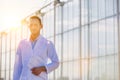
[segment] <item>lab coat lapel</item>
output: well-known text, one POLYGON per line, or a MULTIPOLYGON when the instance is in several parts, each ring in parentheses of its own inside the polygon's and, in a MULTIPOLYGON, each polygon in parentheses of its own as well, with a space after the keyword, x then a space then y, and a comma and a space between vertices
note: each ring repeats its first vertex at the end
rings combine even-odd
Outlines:
POLYGON ((25 49, 30 51, 28 51, 29 53, 28 57, 29 55, 29 57, 33 56, 33 52, 32 47, 30 40, 27 40, 27 45, 29 46, 25 49))
POLYGON ((44 38, 40 35, 37 42, 36 43, 34 48, 33 51, 34 54, 37 55, 41 49, 43 44, 42 43, 42 38, 44 38))

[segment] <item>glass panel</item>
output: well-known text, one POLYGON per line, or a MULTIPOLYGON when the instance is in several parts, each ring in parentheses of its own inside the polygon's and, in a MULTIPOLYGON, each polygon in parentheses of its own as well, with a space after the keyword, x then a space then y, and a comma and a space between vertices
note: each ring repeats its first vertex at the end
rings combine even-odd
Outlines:
MULTIPOLYGON (((29 32, 29 28, 26 26, 22 26, 22 38, 25 39, 28 37, 29 32)), ((15 31, 15 33, 16 33, 16 32, 15 31)))
POLYGON ((63 72, 62 72, 63 74, 62 78, 59 80, 69 80, 68 71, 69 67, 68 69, 68 63, 63 63, 63 72))
MULTIPOLYGON (((117 5, 116 7, 117 3, 117 0, 113 0, 113 13, 116 14, 117 14, 117 5)), ((120 1, 119 0, 119 2, 120 2, 120 1)), ((120 5, 120 4, 119 3, 119 5, 120 5)))
POLYGON ((81 41, 82 47, 81 46, 82 50, 81 48, 82 51, 82 58, 84 58, 88 57, 88 30, 87 26, 83 26, 85 27, 82 27, 82 43, 81 41))
MULTIPOLYGON (((80 73, 80 64, 79 60, 78 61, 74 61, 72 64, 71 62, 71 66, 73 66, 72 70, 73 68, 73 74, 72 72, 73 78, 72 80, 80 80, 80 76, 81 78, 80 73)), ((71 72, 71 71, 70 70, 70 72, 71 72)))
POLYGON ((115 55, 114 60, 115 58, 114 67, 114 71, 115 69, 114 74, 114 76, 115 80, 119 80, 119 73, 118 75, 119 71, 119 63, 118 65, 119 62, 118 55, 119 54, 115 55))
MULTIPOLYGON (((67 72, 69 80, 75 80, 73 78, 75 77, 72 75, 76 73, 72 73, 74 69, 73 64, 75 63, 72 61, 70 62, 68 62, 68 72, 67 72)), ((77 69, 77 64, 76 67, 77 69)))
POLYGON ((72 41, 73 47, 73 54, 72 52, 74 59, 80 59, 80 32, 79 31, 81 30, 77 29, 75 31, 74 29, 73 38, 72 36, 73 40, 73 43, 72 41))
POLYGON ((15 56, 15 51, 11 51, 11 55, 10 53, 11 57, 11 66, 10 66, 12 70, 14 68, 15 56))
POLYGON ((114 35, 115 41, 114 39, 115 46, 114 44, 115 49, 115 53, 119 54, 118 53, 118 26, 116 25, 118 25, 117 21, 117 17, 114 17, 114 33, 115 31, 114 35))
POLYGON ((5 71, 3 69, 1 72, 1 78, 4 80, 5 78, 5 71))
POLYGON ((106 6, 105 3, 106 0, 98 0, 98 9, 99 19, 104 18, 105 18, 106 14, 105 16, 106 13, 104 12, 106 11, 105 6, 106 6))
POLYGON ((8 34, 7 37, 7 52, 11 51, 10 50, 10 34, 8 34))
POLYGON ((9 70, 10 68, 9 69, 10 65, 9 67, 10 63, 10 53, 7 53, 6 56, 6 69, 9 70))
POLYGON ((61 7, 57 7, 56 10, 56 34, 59 33, 61 33, 61 24, 62 26, 61 21, 62 23, 61 18, 61 7))
POLYGON ((61 74, 61 63, 60 65, 55 71, 55 76, 56 80, 59 80, 62 75, 61 74))
POLYGON ((68 50, 68 33, 64 33, 63 36, 63 61, 68 60, 68 55, 69 57, 68 50))
POLYGON ((88 23, 88 9, 87 0, 81 0, 81 18, 82 22, 81 20, 82 24, 83 25, 88 23))
POLYGON ((15 48, 15 35, 16 37, 15 32, 11 32, 11 49, 14 50, 15 48))
POLYGON ((13 70, 12 68, 10 75, 10 79, 13 80, 13 70))
POLYGON ((106 2, 106 16, 112 16, 114 12, 114 0, 105 0, 106 2))
POLYGON ((107 80, 115 80, 115 57, 113 56, 107 56, 106 59, 106 74, 107 72, 106 76, 107 80))
POLYGON ((54 80, 54 72, 51 72, 48 77, 49 80, 54 80))
MULTIPOLYGON (((120 0, 119 3, 118 7, 119 5, 119 14, 120 12, 120 0)), ((117 1, 118 1, 119 0, 117 0, 117 1)))
POLYGON ((91 24, 90 31, 91 35, 90 40, 92 41, 90 41, 91 55, 93 57, 97 57, 98 55, 98 23, 93 23, 95 24, 91 24))
POLYGON ((68 30, 68 26, 69 28, 68 23, 68 4, 65 4, 63 7, 63 15, 64 13, 63 18, 63 31, 64 31, 68 30))
POLYGON ((4 43, 6 43, 6 39, 3 35, 2 37, 2 53, 5 53, 6 44, 4 43))
POLYGON ((9 70, 7 70, 6 73, 6 80, 10 80, 9 77, 9 70))
POLYGON ((53 36, 54 34, 54 11, 53 10, 51 11, 44 16, 43 19, 43 34, 47 37, 53 36))
POLYGON ((2 70, 5 70, 5 53, 3 53, 2 56, 2 70))
POLYGON ((99 80, 107 80, 106 77, 106 57, 101 57, 100 56, 98 65, 99 69, 99 73, 98 71, 99 75, 99 80))
POLYGON ((43 16, 43 34, 46 38, 47 34, 47 29, 49 29, 45 27, 49 26, 47 24, 48 19, 47 18, 47 14, 43 16))
POLYGON ((98 18, 98 0, 92 0, 90 1, 89 2, 89 6, 90 16, 90 20, 91 22, 97 20, 98 18))
POLYGON ((99 36, 98 34, 99 38, 99 54, 97 55, 101 56, 105 56, 106 54, 106 29, 105 20, 103 20, 99 22, 99 34, 98 32, 99 36))
POLYGON ((48 36, 53 36, 54 34, 54 11, 52 11, 54 10, 50 11, 48 15, 49 21, 48 22, 48 26, 46 26, 48 32, 47 33, 48 36), (48 27, 49 27, 49 28, 48 29, 48 27))
POLYGON ((61 43, 62 45, 61 39, 61 35, 57 35, 59 36, 56 36, 56 43, 55 47, 56 45, 56 50, 58 54, 59 59, 61 62, 61 51, 62 53, 61 48, 61 43))
MULTIPOLYGON (((16 36, 17 34, 16 39, 16 44, 15 47, 16 45, 16 49, 19 43, 22 38, 21 37, 21 30, 19 28, 16 32, 16 36)), ((11 46, 13 42, 11 38, 13 37, 12 36, 11 32, 10 35, 11 37, 10 36, 11 44, 11 46)))
POLYGON ((98 64, 98 59, 92 59, 91 62, 91 69, 90 73, 91 71, 91 75, 90 79, 93 80, 99 80, 99 76, 100 78, 99 74, 99 70, 98 67, 99 69, 98 64))
POLYGON ((65 2, 69 0, 60 0, 61 2, 65 2))
POLYGON ((79 0, 73 0, 72 3, 72 4, 71 8, 68 8, 72 10, 72 12, 70 12, 72 17, 71 16, 72 19, 71 20, 72 26, 77 27, 79 27, 80 19, 79 20, 80 16, 80 8, 79 10, 80 5, 79 2, 80 4, 79 0))
POLYGON ((82 61, 82 80, 88 80, 88 61, 84 59, 82 61))
MULTIPOLYGON (((68 5, 68 29, 72 29, 74 26, 73 27, 74 23, 73 18, 74 20, 73 15, 73 2, 69 2, 68 5)), ((78 21, 77 19, 76 21, 78 21)))
POLYGON ((106 44, 107 47, 107 54, 114 54, 114 38, 115 40, 114 35, 114 27, 113 18, 109 18, 111 19, 107 19, 106 22, 106 37, 107 43, 106 41, 107 45, 106 44))
POLYGON ((73 31, 69 31, 71 32, 68 32, 68 45, 67 43, 68 47, 68 51, 67 55, 68 53, 67 57, 68 55, 68 60, 73 60, 73 56, 74 58, 73 53, 74 55, 73 50, 74 49, 73 45, 74 41, 73 43, 73 31))

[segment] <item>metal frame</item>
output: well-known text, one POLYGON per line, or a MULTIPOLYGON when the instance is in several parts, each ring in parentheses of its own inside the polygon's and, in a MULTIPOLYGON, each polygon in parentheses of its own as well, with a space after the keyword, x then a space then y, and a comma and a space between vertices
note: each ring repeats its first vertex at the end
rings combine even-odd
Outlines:
POLYGON ((120 80, 120 21, 119 17, 120 15, 119 14, 120 10, 119 12, 120 3, 119 5, 119 0, 117 0, 117 17, 118 29, 118 61, 119 67, 118 65, 119 70, 119 74, 118 77, 119 75, 119 80, 120 80))

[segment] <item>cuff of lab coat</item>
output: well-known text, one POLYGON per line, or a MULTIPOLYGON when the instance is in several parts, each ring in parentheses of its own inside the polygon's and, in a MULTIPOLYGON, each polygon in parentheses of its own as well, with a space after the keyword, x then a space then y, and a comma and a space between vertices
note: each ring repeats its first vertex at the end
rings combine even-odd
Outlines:
POLYGON ((46 70, 47 74, 50 72, 48 66, 49 65, 45 65, 46 70))

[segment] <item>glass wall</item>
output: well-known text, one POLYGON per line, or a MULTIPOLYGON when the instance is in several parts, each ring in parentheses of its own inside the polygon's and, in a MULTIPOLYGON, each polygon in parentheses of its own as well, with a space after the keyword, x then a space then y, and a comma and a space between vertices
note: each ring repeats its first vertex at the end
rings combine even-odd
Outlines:
MULTIPOLYGON (((60 0, 53 5, 53 4, 50 4, 40 10, 41 12, 36 14, 36 11, 35 14, 40 16, 42 20, 43 24, 43 28, 42 32, 43 36, 52 41, 55 45, 58 55, 60 61, 60 65, 59 68, 49 74, 49 80, 119 80, 119 62, 118 45, 118 29, 119 25, 118 20, 119 20, 118 16, 119 16, 118 12, 119 12, 118 8, 120 0, 60 0)), ((26 38, 30 35, 28 28, 24 25, 20 27, 18 28, 20 29, 13 30, 6 34, 2 32, 1 31, 0 40, 0 64, 0 70, 0 75, 3 80, 12 80, 13 68, 15 56, 16 49, 18 44, 21 39, 26 38)))

